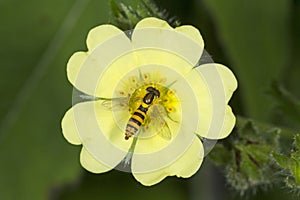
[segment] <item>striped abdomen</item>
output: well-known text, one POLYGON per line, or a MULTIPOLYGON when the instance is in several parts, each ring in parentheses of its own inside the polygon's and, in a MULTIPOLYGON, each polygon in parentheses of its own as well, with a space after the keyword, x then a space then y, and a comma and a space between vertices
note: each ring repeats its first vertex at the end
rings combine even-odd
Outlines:
POLYGON ((148 104, 142 103, 139 107, 133 114, 129 120, 126 126, 125 135, 125 139, 127 140, 133 135, 137 133, 140 127, 144 122, 145 117, 148 110, 149 106, 148 104))

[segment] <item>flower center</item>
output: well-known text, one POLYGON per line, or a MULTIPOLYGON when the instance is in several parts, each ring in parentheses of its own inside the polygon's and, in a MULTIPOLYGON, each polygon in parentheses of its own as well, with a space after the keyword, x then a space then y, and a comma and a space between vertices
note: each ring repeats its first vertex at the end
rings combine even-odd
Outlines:
POLYGON ((140 73, 139 76, 132 75, 125 77, 120 85, 116 90, 116 95, 127 99, 127 103, 119 102, 114 107, 123 107, 124 115, 115 114, 116 121, 119 125, 119 127, 125 129, 127 126, 129 119, 133 118, 138 120, 138 130, 136 133, 140 139, 144 139, 158 135, 162 136, 164 139, 169 140, 176 135, 170 128, 169 123, 171 121, 179 124, 181 115, 180 103, 174 91, 166 86, 165 85, 167 79, 162 77, 157 73, 149 74, 151 73, 140 73), (150 94, 152 89, 158 92, 159 95, 155 94, 150 94), (149 95, 153 98, 147 102, 144 100, 147 99, 149 95), (124 120, 120 120, 120 116, 125 116, 126 116, 124 120), (140 108, 145 108, 144 110, 140 108))

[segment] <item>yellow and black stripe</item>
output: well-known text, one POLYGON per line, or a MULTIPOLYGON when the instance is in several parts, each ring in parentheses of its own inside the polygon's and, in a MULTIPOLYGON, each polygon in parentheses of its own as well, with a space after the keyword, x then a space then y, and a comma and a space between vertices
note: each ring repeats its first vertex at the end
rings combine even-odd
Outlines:
POLYGON ((129 120, 126 126, 125 135, 125 139, 128 140, 129 138, 137 133, 140 127, 140 126, 144 124, 145 117, 149 107, 151 106, 153 102, 155 97, 158 98, 159 98, 160 94, 160 92, 154 88, 153 87, 149 87, 145 89, 148 93, 144 96, 142 104, 139 107, 133 114, 129 120))
POLYGON ((133 114, 129 120, 126 127, 125 135, 125 139, 128 140, 132 135, 136 134, 139 129, 139 128, 144 122, 146 116, 147 110, 148 112, 149 105, 142 103, 139 107, 133 114))

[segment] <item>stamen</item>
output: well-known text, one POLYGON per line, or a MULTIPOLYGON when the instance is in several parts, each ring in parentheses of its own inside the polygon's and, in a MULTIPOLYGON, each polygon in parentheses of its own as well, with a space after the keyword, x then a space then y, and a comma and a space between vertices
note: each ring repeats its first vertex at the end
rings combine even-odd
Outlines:
POLYGON ((120 103, 119 104, 121 107, 125 107, 125 104, 124 103, 120 103))
POLYGON ((129 89, 131 93, 132 91, 132 94, 135 90, 135 88, 131 87, 129 89))
POLYGON ((169 112, 173 112, 175 110, 171 107, 167 107, 167 111, 169 112))
POLYGON ((167 93, 168 96, 170 96, 174 95, 174 92, 172 90, 168 90, 167 93))
POLYGON ((149 73, 145 73, 144 75, 143 73, 143 80, 145 81, 149 79, 150 78, 150 74, 149 73))
POLYGON ((162 83, 166 82, 166 78, 161 78, 158 82, 159 84, 163 84, 162 83))
POLYGON ((130 76, 130 80, 132 83, 136 83, 137 81, 137 77, 136 76, 132 76, 131 78, 130 76))
POLYGON ((169 98, 165 98, 164 97, 163 102, 166 103, 170 102, 170 99, 169 98))
POLYGON ((150 82, 149 85, 153 87, 155 85, 154 82, 150 82))
POLYGON ((122 90, 120 90, 119 93, 120 95, 125 96, 126 96, 124 91, 122 90))

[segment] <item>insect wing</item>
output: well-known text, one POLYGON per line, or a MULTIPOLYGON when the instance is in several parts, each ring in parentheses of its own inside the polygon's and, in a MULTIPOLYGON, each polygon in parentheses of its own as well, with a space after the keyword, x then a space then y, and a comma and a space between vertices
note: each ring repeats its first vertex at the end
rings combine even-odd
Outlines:
POLYGON ((152 105, 149 110, 149 118, 150 122, 149 125, 150 127, 155 129, 156 133, 157 133, 163 138, 166 140, 170 140, 172 138, 172 134, 169 126, 166 120, 165 119, 167 116, 166 112, 163 106, 159 104, 154 104, 156 105, 152 105))
POLYGON ((169 126, 167 122, 165 120, 165 122, 159 134, 160 136, 166 140, 171 140, 172 136, 172 134, 169 126))
POLYGON ((140 101, 142 99, 138 98, 133 98, 129 99, 128 97, 117 97, 119 98, 114 98, 102 100, 102 103, 101 103, 104 108, 110 110, 119 111, 124 109, 128 109, 129 107, 129 101, 134 102, 140 101))
POLYGON ((110 110, 119 111, 117 110, 122 110, 128 107, 128 101, 129 101, 127 97, 121 97, 119 98, 115 98, 103 100, 101 104, 105 109, 110 110))

